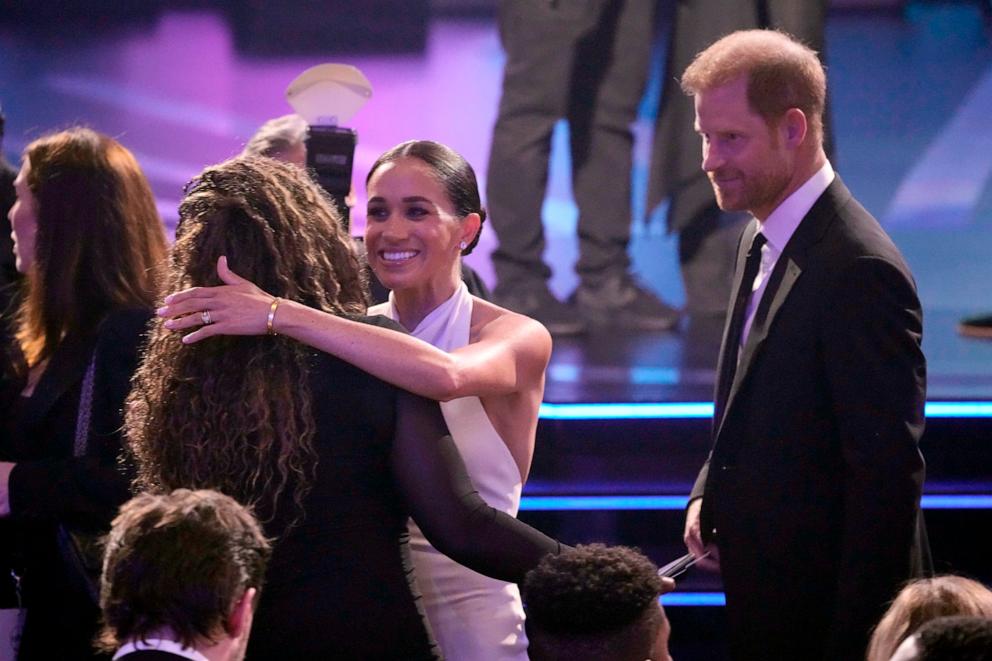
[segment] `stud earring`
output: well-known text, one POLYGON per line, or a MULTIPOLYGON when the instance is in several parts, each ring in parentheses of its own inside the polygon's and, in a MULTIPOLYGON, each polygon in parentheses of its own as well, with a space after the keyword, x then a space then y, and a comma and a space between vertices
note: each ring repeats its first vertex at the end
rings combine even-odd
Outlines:
POLYGON ((468 246, 467 242, 463 240, 464 241, 461 241, 459 245, 460 249, 464 251, 468 246))

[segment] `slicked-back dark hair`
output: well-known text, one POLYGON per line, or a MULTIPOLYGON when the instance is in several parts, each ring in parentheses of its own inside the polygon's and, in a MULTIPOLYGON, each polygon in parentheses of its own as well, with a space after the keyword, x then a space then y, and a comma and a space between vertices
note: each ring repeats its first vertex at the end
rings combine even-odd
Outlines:
POLYGON ((372 177, 381 166, 405 158, 416 158, 427 165, 444 189, 458 217, 463 218, 472 213, 478 214, 481 222, 479 230, 461 254, 466 255, 470 254, 478 243, 487 214, 482 205, 476 177, 474 170, 464 157, 446 145, 428 140, 410 140, 394 147, 381 155, 370 168, 366 181, 366 187, 372 177))
POLYGON ((530 656, 535 660, 566 659, 577 661, 600 659, 644 661, 657 638, 664 616, 657 603, 664 586, 653 563, 637 550, 626 546, 581 545, 557 555, 547 555, 525 578, 523 594, 527 615, 527 629, 531 642, 530 656))
POLYGON ((251 513, 231 498, 216 491, 180 489, 166 495, 141 494, 123 505, 107 538, 101 587, 101 606, 105 623, 99 645, 110 652, 127 640, 143 639, 157 630, 169 628, 186 648, 203 641, 217 642, 218 635, 227 631, 228 617, 245 591, 250 588, 261 590, 271 547, 251 513))

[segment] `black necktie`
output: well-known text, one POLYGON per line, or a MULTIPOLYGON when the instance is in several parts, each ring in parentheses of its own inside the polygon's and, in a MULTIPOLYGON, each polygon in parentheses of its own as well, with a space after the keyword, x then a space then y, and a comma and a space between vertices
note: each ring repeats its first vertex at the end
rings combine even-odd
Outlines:
POLYGON ((727 335, 721 365, 721 370, 717 406, 725 406, 737 368, 741 336, 745 322, 748 303, 752 292, 753 284, 761 263, 761 248, 767 241, 766 237, 759 232, 754 235, 750 248, 747 253, 743 273, 731 313, 730 323, 727 335))

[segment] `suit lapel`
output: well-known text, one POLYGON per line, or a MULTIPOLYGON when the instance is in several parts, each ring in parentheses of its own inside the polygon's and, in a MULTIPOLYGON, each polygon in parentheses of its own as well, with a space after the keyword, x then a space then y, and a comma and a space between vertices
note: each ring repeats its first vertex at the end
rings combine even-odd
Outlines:
POLYGON ((755 313, 751 328, 741 352, 738 365, 727 401, 728 409, 739 389, 742 382, 748 373, 759 350, 767 337, 775 317, 789 295, 802 270, 788 253, 783 251, 769 279, 768 285, 755 313))
POLYGON ((758 229, 758 222, 752 219, 743 230, 739 241, 734 280, 734 284, 729 301, 729 305, 724 326, 717 368, 717 381, 715 393, 715 429, 718 429, 722 421, 723 413, 726 409, 727 398, 732 384, 727 382, 727 369, 725 362, 728 358, 728 334, 733 321, 733 306, 740 289, 743 285, 742 281, 747 252, 758 229))
POLYGON ((29 428, 43 420, 50 410, 66 391, 81 379, 92 354, 94 337, 66 339, 55 352, 35 389, 33 396, 27 402, 25 412, 25 425, 29 428))
MULTIPOLYGON (((837 211, 852 195, 837 175, 831 184, 806 215, 785 247, 770 276, 768 284, 756 311, 748 337, 741 351, 739 362, 731 385, 719 384, 718 392, 725 392, 723 388, 729 389, 725 402, 718 409, 715 438, 719 438, 726 416, 748 375, 769 335, 776 317, 799 279, 808 260, 808 253, 821 239, 836 215, 837 211)), ((741 284, 743 256, 739 248, 737 271, 735 277, 735 295, 741 284)), ((721 367, 727 350, 726 326, 720 356, 721 367)), ((758 230, 756 221, 744 232, 750 237, 758 230)))

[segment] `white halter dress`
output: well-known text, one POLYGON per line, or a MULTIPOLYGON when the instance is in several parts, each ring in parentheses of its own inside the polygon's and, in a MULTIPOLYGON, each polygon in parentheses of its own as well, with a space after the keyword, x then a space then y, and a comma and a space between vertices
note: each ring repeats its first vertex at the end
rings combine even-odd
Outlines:
MULTIPOLYGON (((446 659, 450 661, 527 661, 527 641, 524 629, 524 613, 517 585, 488 578, 449 559, 431 546, 412 519, 409 523, 410 546, 418 584, 433 633, 446 659)), ((523 482, 518 467, 504 442, 493 427, 479 398, 473 396, 440 403, 445 420, 473 483, 483 499, 491 506, 512 516, 517 516, 523 482)), ((413 330, 412 335, 446 352, 469 344, 473 299, 463 282, 451 297, 435 309, 413 330)), ((392 292, 388 302, 369 308, 368 315, 380 314, 398 321, 392 292)))

